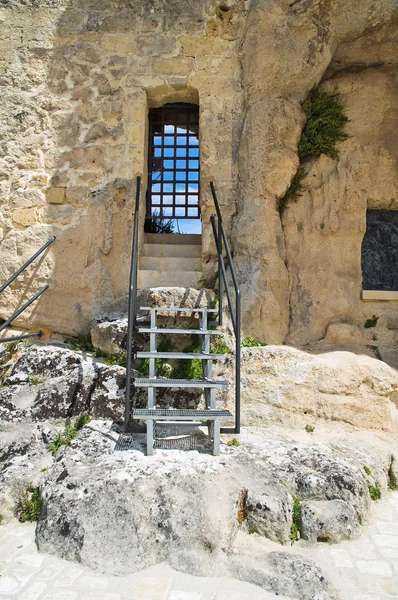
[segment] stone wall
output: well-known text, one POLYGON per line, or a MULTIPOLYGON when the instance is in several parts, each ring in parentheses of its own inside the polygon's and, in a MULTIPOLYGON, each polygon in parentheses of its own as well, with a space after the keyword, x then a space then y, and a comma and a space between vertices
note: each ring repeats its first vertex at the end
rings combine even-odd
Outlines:
POLYGON ((0 316, 7 316, 25 297, 49 280, 51 287, 21 324, 42 324, 66 333, 87 328, 91 319, 104 311, 125 307, 131 238, 135 175, 146 175, 147 109, 177 100, 200 103, 201 189, 203 216, 203 274, 206 281, 214 276, 215 263, 208 218, 212 211, 207 185, 210 177, 215 176, 242 286, 244 335, 251 335, 266 343, 287 343, 312 348, 350 344, 396 364, 394 347, 398 317, 394 303, 365 304, 361 299, 361 244, 365 229, 366 208, 398 208, 397 125, 398 8, 394 0, 364 0, 325 2, 318 0, 232 0, 220 5, 213 0, 59 0, 2 2, 1 81, 5 117, 2 121, 0 221, 0 280, 4 279, 52 233, 58 238, 38 268, 30 270, 1 300, 0 316), (279 217, 276 198, 284 193, 298 165, 297 146, 305 119, 301 104, 312 87, 319 84, 341 95, 350 119, 347 141, 341 143, 338 161, 323 156, 309 165, 303 195, 279 217), (375 314, 380 317, 377 328, 369 333, 362 328, 367 318, 375 314))

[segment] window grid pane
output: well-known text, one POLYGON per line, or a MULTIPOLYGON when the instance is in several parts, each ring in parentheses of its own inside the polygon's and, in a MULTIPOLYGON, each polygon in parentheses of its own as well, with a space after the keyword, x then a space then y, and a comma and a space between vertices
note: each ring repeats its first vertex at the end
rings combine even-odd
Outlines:
POLYGON ((150 150, 149 155, 149 176, 147 216, 158 218, 171 218, 200 219, 199 196, 199 181, 200 177, 198 127, 198 107, 164 107, 159 109, 151 109, 149 117, 150 150))

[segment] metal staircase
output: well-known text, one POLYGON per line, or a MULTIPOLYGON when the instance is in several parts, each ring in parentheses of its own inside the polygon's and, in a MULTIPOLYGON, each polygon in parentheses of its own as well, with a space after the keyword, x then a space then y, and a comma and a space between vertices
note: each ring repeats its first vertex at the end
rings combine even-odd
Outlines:
POLYGON ((132 419, 146 421, 146 447, 147 455, 152 455, 155 447, 191 447, 192 436, 183 434, 204 423, 207 424, 209 436, 213 443, 213 454, 218 455, 220 451, 220 432, 240 433, 240 295, 231 255, 225 233, 213 183, 211 187, 218 217, 218 222, 211 216, 211 222, 217 247, 219 270, 219 308, 177 306, 162 306, 140 307, 140 312, 149 316, 149 324, 137 325, 137 319, 138 219, 140 195, 140 180, 138 176, 137 183, 132 260, 130 276, 125 407, 125 432, 128 432, 131 410, 132 390, 142 388, 147 389, 147 408, 133 408, 132 419), (216 406, 216 390, 227 387, 230 383, 213 379, 213 361, 225 358, 224 354, 211 353, 210 339, 212 335, 219 336, 223 333, 219 330, 209 328, 215 324, 209 321, 209 315, 216 313, 218 317, 217 325, 222 325, 222 308, 223 284, 225 289, 236 339, 235 366, 235 418, 229 410, 218 410, 216 406), (168 409, 156 407, 156 392, 158 388, 204 389, 205 409, 168 409), (157 359, 201 359, 203 376, 199 379, 170 379, 157 376, 157 359), (157 336, 166 334, 200 336, 200 352, 162 352, 157 349, 157 336), (139 333, 149 333, 150 347, 149 352, 137 352, 134 358, 149 359, 149 377, 141 377, 133 380, 131 375, 133 331, 136 326, 139 333), (172 314, 178 313, 199 315, 199 328, 182 329, 159 326, 159 313, 172 314), (233 304, 224 263, 223 243, 235 290, 235 308, 233 304), (227 430, 221 429, 221 422, 235 419, 235 428, 227 430))

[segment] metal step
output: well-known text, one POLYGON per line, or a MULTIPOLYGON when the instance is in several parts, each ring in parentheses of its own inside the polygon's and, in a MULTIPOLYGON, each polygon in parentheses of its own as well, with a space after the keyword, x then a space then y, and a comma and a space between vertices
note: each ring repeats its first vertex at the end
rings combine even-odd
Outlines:
POLYGON ((215 313, 219 312, 217 308, 197 307, 176 307, 157 306, 153 307, 141 307, 139 311, 150 311, 154 310, 158 312, 183 312, 196 313, 200 312, 215 313))
POLYGON ((187 353, 183 352, 158 352, 137 352, 137 358, 147 358, 182 359, 191 359, 214 360, 221 359, 225 358, 226 354, 187 353))
POLYGON ((232 420, 233 416, 231 412, 227 410, 216 410, 208 409, 204 410, 186 409, 133 409, 133 419, 138 419, 145 420, 149 419, 154 420, 161 420, 184 421, 188 419, 201 421, 214 420, 232 420))
POLYGON ((178 379, 156 378, 136 378, 134 381, 134 386, 144 388, 150 387, 161 388, 224 388, 229 386, 229 382, 218 380, 194 380, 178 379))
POLYGON ((194 334, 205 335, 223 335, 222 331, 216 330, 211 330, 189 329, 163 328, 158 328, 142 327, 137 330, 142 333, 173 334, 181 334, 190 335, 194 334))

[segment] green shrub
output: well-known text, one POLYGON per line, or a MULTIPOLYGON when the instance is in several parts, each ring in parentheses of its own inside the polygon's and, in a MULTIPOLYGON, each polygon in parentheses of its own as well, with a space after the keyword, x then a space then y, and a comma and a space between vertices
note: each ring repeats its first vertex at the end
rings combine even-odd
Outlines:
POLYGON ((31 485, 26 488, 17 506, 16 510, 16 514, 20 522, 24 522, 28 521, 30 522, 38 520, 42 507, 43 503, 43 499, 41 498, 39 488, 38 488, 31 485))
POLYGON ((38 385, 44 382, 44 378, 36 375, 33 375, 29 376, 29 384, 32 385, 38 385))
POLYGON ((3 514, 0 513, 0 525, 2 525, 4 518, 3 514))
POLYGON ((370 468, 365 465, 363 468, 364 468, 365 473, 369 476, 373 475, 372 474, 370 468))
POLYGON ((284 195, 278 198, 278 209, 281 215, 285 209, 290 201, 296 201, 302 191, 303 191, 304 187, 302 183, 307 174, 306 170, 302 167, 299 167, 295 174, 292 178, 288 187, 284 195))
POLYGON ((239 442, 235 437, 227 442, 227 445, 230 446, 239 447, 240 443, 239 442))
POLYGON ((258 534, 259 532, 258 527, 254 525, 250 525, 248 528, 248 533, 251 534, 258 534))
POLYGON ((91 337, 91 332, 85 334, 83 333, 78 334, 76 338, 69 338, 65 340, 65 343, 69 343, 75 351, 88 351, 93 352, 94 348, 91 337))
POLYGON ((381 499, 381 493, 380 489, 377 486, 369 485, 368 486, 370 496, 373 501, 376 501, 381 499))
POLYGON ((305 427, 305 431, 308 433, 313 433, 315 428, 314 427, 314 426, 307 424, 305 427))
POLYGON ((90 421, 90 417, 87 415, 80 415, 75 421, 74 425, 66 426, 63 433, 58 433, 57 438, 53 442, 49 444, 48 448, 54 456, 59 448, 64 445, 68 445, 76 436, 79 430, 86 424, 90 421))
POLYGON ((126 368, 127 360, 127 351, 121 351, 121 352, 111 355, 113 354, 105 354, 104 359, 105 357, 105 364, 110 366, 117 365, 126 368))
POLYGON ((373 315, 372 318, 367 319, 364 324, 364 327, 367 328, 371 328, 376 327, 377 324, 379 319, 380 318, 375 315, 373 315))
POLYGON ((257 347, 265 345, 263 344, 259 341, 253 338, 249 337, 248 338, 244 338, 241 342, 241 347, 257 347))
POLYGON ((344 107, 340 99, 337 95, 331 95, 323 89, 319 87, 314 87, 303 104, 303 108, 307 118, 306 123, 302 132, 298 148, 298 151, 300 163, 310 158, 315 158, 323 154, 335 159, 339 157, 339 152, 335 145, 339 142, 346 140, 348 136, 344 130, 348 119, 344 112, 344 107))
POLYGON ((216 354, 227 354, 231 353, 231 349, 226 345, 222 337, 223 336, 217 336, 217 338, 212 341, 210 345, 210 352, 216 354))
POLYGON ((306 122, 301 135, 298 147, 298 153, 300 165, 296 173, 293 177, 284 195, 277 199, 279 212, 282 214, 289 201, 296 201, 303 189, 302 182, 307 173, 302 165, 306 160, 319 157, 322 153, 335 159, 340 155, 336 144, 348 138, 345 128, 349 118, 345 115, 343 104, 338 96, 330 94, 320 87, 314 87, 303 104, 303 108, 306 115, 306 122))
POLYGON ((301 517, 301 502, 297 498, 293 496, 293 520, 289 537, 292 545, 300 539, 301 517))

